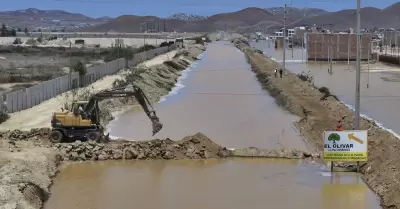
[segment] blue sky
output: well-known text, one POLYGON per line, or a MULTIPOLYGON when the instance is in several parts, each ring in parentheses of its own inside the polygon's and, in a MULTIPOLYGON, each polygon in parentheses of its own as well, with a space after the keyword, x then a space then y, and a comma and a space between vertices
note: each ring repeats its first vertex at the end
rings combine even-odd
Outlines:
MULTIPOLYGON (((292 1, 292 6, 297 7, 305 7, 322 8, 330 11, 334 11, 351 8, 356 8, 356 0, 37 0, 14 0, 10 1, 6 0, 2 0, 1 6, 0 10, 4 11, 30 8, 45 9, 57 9, 84 14, 95 17, 106 16, 114 17, 125 14, 146 15, 154 15, 162 17, 166 17, 175 13, 183 12, 201 15, 211 15, 219 13, 236 11, 248 7, 258 7, 262 8, 271 7, 279 7, 286 3, 290 4, 292 1)), ((372 6, 380 8, 384 8, 399 1, 391 0, 361 0, 361 7, 372 6)))

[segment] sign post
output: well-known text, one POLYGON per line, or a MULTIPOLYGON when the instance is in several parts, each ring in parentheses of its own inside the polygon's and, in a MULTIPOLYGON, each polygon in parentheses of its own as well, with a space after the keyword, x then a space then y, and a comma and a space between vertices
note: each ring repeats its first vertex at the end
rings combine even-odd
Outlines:
POLYGON ((348 130, 344 131, 324 131, 324 148, 323 159, 327 161, 331 161, 331 171, 333 171, 333 162, 338 161, 338 162, 363 161, 367 161, 368 155, 368 142, 367 140, 368 134, 366 130, 348 130))

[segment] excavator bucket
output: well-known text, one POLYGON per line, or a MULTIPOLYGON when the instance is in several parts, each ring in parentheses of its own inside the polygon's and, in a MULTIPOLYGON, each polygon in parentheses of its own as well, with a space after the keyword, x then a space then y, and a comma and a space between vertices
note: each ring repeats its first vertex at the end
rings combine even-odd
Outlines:
POLYGON ((159 121, 158 117, 154 117, 154 115, 152 119, 151 117, 153 132, 153 136, 157 133, 163 128, 163 124, 159 122, 159 121))

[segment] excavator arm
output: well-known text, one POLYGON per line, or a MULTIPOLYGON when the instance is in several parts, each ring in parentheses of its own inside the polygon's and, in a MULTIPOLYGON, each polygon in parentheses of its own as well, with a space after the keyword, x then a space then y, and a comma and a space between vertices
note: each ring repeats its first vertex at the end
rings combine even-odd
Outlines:
POLYGON ((104 99, 115 98, 119 98, 134 97, 138 102, 152 123, 153 135, 157 133, 162 129, 163 125, 159 122, 159 118, 157 117, 156 113, 149 100, 142 90, 142 89, 132 84, 134 90, 126 90, 123 88, 108 90, 97 93, 91 96, 88 103, 85 108, 84 112, 89 115, 94 109, 98 109, 98 101, 104 99))

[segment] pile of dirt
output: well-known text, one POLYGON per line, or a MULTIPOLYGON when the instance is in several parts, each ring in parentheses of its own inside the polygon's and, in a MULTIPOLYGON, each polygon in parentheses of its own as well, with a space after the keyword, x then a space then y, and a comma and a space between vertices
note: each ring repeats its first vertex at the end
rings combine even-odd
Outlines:
POLYGON ((3 132, 0 132, 0 140, 5 140, 18 141, 16 140, 34 141, 43 140, 48 141, 48 137, 51 132, 51 129, 49 128, 41 128, 39 129, 32 129, 29 131, 22 131, 17 129, 15 130, 3 132))
MULTIPOLYGON (((323 132, 334 129, 338 120, 343 116, 347 116, 343 125, 346 130, 352 130, 355 113, 342 103, 336 100, 332 95, 326 96, 326 92, 321 92, 312 84, 306 81, 301 80, 296 74, 289 72, 281 79, 274 78, 274 70, 278 64, 272 60, 256 52, 247 44, 241 41, 234 40, 238 48, 246 54, 248 60, 262 85, 272 96, 276 98, 277 103, 294 114, 303 118, 295 125, 300 131, 312 144, 316 150, 322 151, 323 147, 323 141, 322 137, 323 132)), ((364 130, 368 130, 368 162, 362 166, 363 179, 382 199, 382 204, 383 208, 400 208, 400 193, 397 191, 400 186, 400 153, 396 147, 400 147, 400 140, 396 138, 393 134, 381 128, 373 121, 362 118, 360 122, 360 129, 364 130)))
MULTIPOLYGON (((149 67, 142 66, 140 65, 124 71, 122 79, 117 79, 112 86, 115 88, 129 88, 132 83, 133 83, 142 89, 149 99, 151 103, 155 103, 159 101, 161 97, 167 95, 175 85, 183 70, 189 67, 192 63, 196 61, 198 56, 205 51, 205 47, 200 45, 187 45, 186 49, 181 49, 177 52, 178 56, 161 64, 154 65, 149 67)), ((99 104, 102 111, 102 120, 104 125, 107 125, 109 121, 113 120, 114 118, 111 113, 114 113, 123 110, 128 106, 136 105, 138 104, 134 99, 128 98, 114 98, 102 101, 99 104)))
POLYGON ((51 148, 39 147, 31 143, 24 141, 12 141, 0 140, 0 208, 19 209, 27 208, 32 209, 38 209, 43 207, 43 204, 49 196, 49 188, 52 182, 51 177, 55 175, 57 171, 57 166, 59 163, 59 156, 56 150, 51 148))
POLYGON ((203 159, 227 157, 229 154, 227 149, 216 144, 204 135, 200 133, 194 134, 196 135, 186 137, 179 141, 174 141, 168 138, 163 140, 159 139, 148 141, 142 141, 138 142, 132 141, 117 140, 106 144, 100 144, 93 142, 83 142, 79 141, 69 144, 55 144, 54 146, 59 150, 64 161, 100 161, 109 160, 132 159, 148 160, 163 159, 203 159))

